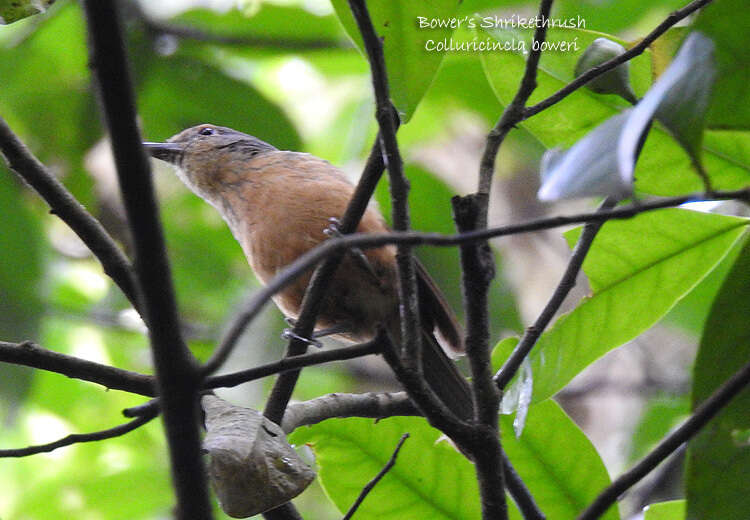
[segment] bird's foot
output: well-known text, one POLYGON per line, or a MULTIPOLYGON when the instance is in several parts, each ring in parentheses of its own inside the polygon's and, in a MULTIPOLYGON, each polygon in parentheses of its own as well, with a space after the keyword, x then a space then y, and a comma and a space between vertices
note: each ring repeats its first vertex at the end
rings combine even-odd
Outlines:
POLYGON ((318 348, 322 348, 323 344, 319 341, 315 339, 311 338, 307 338, 299 335, 293 332, 293 330, 289 328, 285 328, 281 334, 281 338, 288 341, 291 340, 296 340, 318 348))

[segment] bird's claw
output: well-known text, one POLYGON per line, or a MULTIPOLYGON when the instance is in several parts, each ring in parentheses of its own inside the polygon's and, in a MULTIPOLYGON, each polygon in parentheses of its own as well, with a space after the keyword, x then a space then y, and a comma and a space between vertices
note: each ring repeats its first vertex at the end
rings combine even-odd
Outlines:
POLYGON ((287 328, 282 331, 281 336, 282 340, 296 340, 318 348, 322 348, 323 344, 319 341, 315 339, 307 338, 299 335, 295 333, 292 329, 287 328))

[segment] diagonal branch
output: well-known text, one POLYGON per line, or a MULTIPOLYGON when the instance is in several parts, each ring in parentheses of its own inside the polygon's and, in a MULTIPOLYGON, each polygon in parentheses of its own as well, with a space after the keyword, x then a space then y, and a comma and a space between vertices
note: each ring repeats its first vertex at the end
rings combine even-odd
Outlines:
MULTIPOLYGON (((489 197, 496 158, 500 147, 505 138, 512 128, 523 119, 525 105, 537 85, 536 81, 539 61, 541 56, 541 43, 546 40, 547 23, 537 24, 533 40, 537 45, 532 44, 532 49, 526 61, 525 71, 518 89, 512 101, 507 105, 495 127, 488 133, 480 164, 478 187, 478 193, 489 197)), ((541 0, 537 19, 548 20, 553 0, 541 0)), ((486 227, 487 223, 488 199, 483 210, 484 215, 480 227, 486 227)))
POLYGON ((523 110, 522 120, 527 119, 546 109, 560 101, 595 78, 643 53, 652 43, 674 25, 694 12, 712 2, 714 0, 695 0, 682 8, 669 14, 655 29, 629 50, 597 66, 590 69, 580 76, 547 98, 523 110))
POLYGON ((41 453, 47 453, 62 447, 69 446, 74 444, 104 440, 124 435, 138 428, 154 419, 158 413, 158 409, 154 409, 148 413, 139 416, 127 423, 111 428, 95 432, 84 434, 71 434, 61 439, 47 444, 32 446, 16 449, 8 449, 0 450, 0 458, 19 457, 23 457, 41 453))
POLYGON ((750 362, 731 377, 706 399, 683 424, 668 435, 648 454, 609 486, 579 515, 578 520, 593 520, 600 517, 622 494, 639 481, 703 428, 708 422, 740 392, 750 385, 750 362))
POLYGON ((105 273, 117 284, 136 310, 141 311, 138 299, 138 290, 137 283, 128 259, 100 223, 92 216, 85 209, 64 186, 28 149, 12 131, 4 120, 0 117, 0 148, 10 167, 44 199, 54 213, 73 230, 97 258, 101 264, 105 273))
POLYGON ((142 292, 142 303, 149 332, 171 461, 172 475, 177 497, 177 518, 197 520, 213 518, 201 452, 198 396, 200 377, 193 359, 180 333, 177 309, 151 175, 150 166, 142 147, 136 120, 135 104, 118 10, 115 0, 88 0, 83 3, 89 34, 90 63, 96 80, 107 127, 111 136, 114 157, 135 250, 135 268, 142 292))
MULTIPOLYGON (((598 232, 602 226, 604 222, 590 222, 585 225, 581 235, 573 251, 567 267, 556 289, 533 325, 528 328, 508 359, 494 377, 496 385, 502 392, 511 380, 538 340, 541 335, 557 312, 570 291, 575 285, 576 279, 585 258, 598 232)), ((612 208, 615 204, 614 200, 607 199, 600 206, 599 213, 612 208)))

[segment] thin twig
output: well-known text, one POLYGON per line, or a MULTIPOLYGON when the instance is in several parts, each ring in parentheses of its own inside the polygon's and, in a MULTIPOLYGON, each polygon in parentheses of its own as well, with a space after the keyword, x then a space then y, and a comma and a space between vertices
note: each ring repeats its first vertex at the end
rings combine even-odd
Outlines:
POLYGON ((724 383, 696 408, 694 412, 683 424, 668 435, 652 450, 629 470, 618 478, 598 495, 594 502, 590 505, 579 515, 578 520, 593 520, 598 518, 608 510, 622 494, 639 481, 703 428, 709 421, 741 391, 750 384, 750 362, 724 383))
MULTIPOLYGON (((156 397, 156 382, 153 376, 125 370, 48 350, 30 342, 14 343, 0 342, 0 362, 30 367, 102 385, 109 389, 120 390, 148 397, 156 397)), ((242 371, 206 378, 203 382, 201 389, 209 389, 230 387, 299 368, 352 359, 378 353, 383 346, 374 340, 362 344, 287 358, 242 371)))
POLYGON ((664 19, 655 29, 629 50, 599 65, 588 70, 583 74, 547 98, 523 110, 522 120, 527 119, 546 109, 560 101, 595 78, 643 53, 648 47, 652 43, 674 25, 694 12, 712 2, 714 0, 695 0, 683 8, 673 12, 664 19))
POLYGON ((209 389, 224 387, 231 387, 272 375, 300 369, 300 368, 338 361, 348 360, 379 353, 382 347, 376 339, 368 342, 352 346, 282 358, 281 360, 249 369, 228 374, 209 377, 205 379, 203 389, 209 389))
MULTIPOLYGON (((603 222, 590 222, 585 225, 580 237, 572 253, 566 269, 556 289, 533 325, 528 328, 508 359, 494 377, 496 385, 502 392, 511 380, 536 343, 541 335, 557 312, 570 291, 575 285, 576 279, 585 258, 598 232, 602 228, 603 222)), ((599 214, 615 206, 614 200, 606 199, 599 208, 599 214)))
POLYGON ((134 97, 118 9, 114 0, 88 0, 83 3, 89 32, 90 63, 96 80, 107 127, 111 136, 114 158, 135 250, 135 268, 142 292, 142 303, 149 332, 170 456, 173 480, 177 498, 177 518, 196 520, 209 519, 213 517, 201 450, 198 396, 200 377, 191 354, 181 336, 177 308, 151 176, 150 165, 143 150, 136 120, 134 97))
POLYGON ((0 361, 44 370, 60 374, 65 376, 99 384, 109 389, 119 390, 150 397, 156 396, 155 381, 153 376, 146 375, 125 370, 48 350, 30 342, 16 343, 0 342, 0 361))
POLYGON ((141 415, 127 423, 112 428, 85 434, 71 434, 61 439, 47 444, 32 446, 16 449, 8 449, 0 450, 0 458, 19 457, 23 457, 41 453, 47 453, 62 447, 69 446, 74 444, 104 440, 124 435, 134 430, 147 423, 156 417, 158 410, 154 410, 147 414, 141 415))
POLYGON ((100 223, 91 215, 86 210, 51 172, 39 161, 10 129, 4 119, 0 118, 0 149, 7 160, 10 167, 46 201, 52 212, 67 224, 87 246, 100 262, 105 273, 117 284, 136 310, 140 310, 136 280, 129 260, 100 223))
POLYGON ((404 443, 409 437, 409 433, 403 434, 395 448, 393 453, 385 465, 373 479, 365 485, 358 497, 341 520, 350 520, 361 504, 367 496, 378 483, 388 472, 395 464, 398 454, 404 443))
MULTIPOLYGON (((505 138, 512 128, 523 119, 525 105, 537 85, 536 81, 542 44, 546 40, 547 23, 541 23, 536 28, 533 41, 538 44, 532 44, 532 49, 527 59, 524 73, 518 89, 512 101, 507 105, 495 127, 488 134, 480 163, 478 186, 478 193, 489 196, 494 172, 495 161, 500 147, 505 138)), ((537 19, 546 20, 549 16, 553 0, 541 0, 537 19)), ((488 206, 483 207, 483 218, 480 227, 486 227, 488 206)))

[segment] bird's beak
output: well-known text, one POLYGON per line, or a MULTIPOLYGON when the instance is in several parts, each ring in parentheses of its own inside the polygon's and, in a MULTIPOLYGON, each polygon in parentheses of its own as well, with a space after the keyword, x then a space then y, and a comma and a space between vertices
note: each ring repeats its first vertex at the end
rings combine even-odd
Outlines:
POLYGON ((180 158, 184 150, 184 145, 177 143, 164 143, 144 142, 143 145, 149 155, 155 158, 174 164, 178 164, 180 158))

